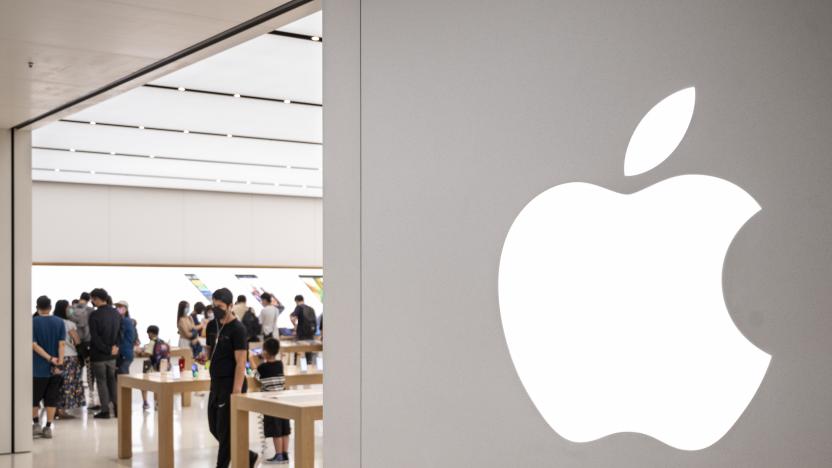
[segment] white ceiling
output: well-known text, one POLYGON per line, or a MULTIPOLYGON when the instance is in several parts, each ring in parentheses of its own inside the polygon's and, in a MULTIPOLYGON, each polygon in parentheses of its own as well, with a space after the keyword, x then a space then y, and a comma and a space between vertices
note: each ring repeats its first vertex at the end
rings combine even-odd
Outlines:
POLYGON ((90 0, 56 1, 46 0, 2 0, 0 7, 0 128, 9 128, 53 109, 196 43, 279 6, 287 0, 247 0, 243 2, 231 2, 224 0, 126 0, 112 1, 90 0))
POLYGON ((321 197, 322 131, 322 41, 309 39, 321 35, 321 16, 318 12, 279 29, 302 37, 266 34, 159 78, 150 83, 99 103, 33 132, 33 180, 321 197))

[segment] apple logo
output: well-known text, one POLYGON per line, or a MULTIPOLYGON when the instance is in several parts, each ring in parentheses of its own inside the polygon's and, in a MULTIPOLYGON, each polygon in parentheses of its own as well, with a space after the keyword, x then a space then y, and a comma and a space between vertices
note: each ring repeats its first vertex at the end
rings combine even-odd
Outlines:
MULTIPOLYGON (((754 346, 739 331, 727 311, 722 292, 722 272, 725 255, 738 230, 761 208, 749 194, 730 182, 708 175, 683 175, 666 179, 635 193, 623 194, 583 182, 567 183, 550 188, 532 199, 519 213, 506 236, 500 260, 498 278, 499 307, 506 341, 518 376, 536 408, 554 431, 571 442, 587 442, 620 432, 642 433, 681 450, 699 450, 714 444, 730 430, 753 398, 768 368, 771 356, 754 346)), ((693 114, 696 90, 691 87, 673 93, 650 110, 636 127, 625 154, 624 174, 631 177, 656 167, 674 151, 686 133, 693 114)))

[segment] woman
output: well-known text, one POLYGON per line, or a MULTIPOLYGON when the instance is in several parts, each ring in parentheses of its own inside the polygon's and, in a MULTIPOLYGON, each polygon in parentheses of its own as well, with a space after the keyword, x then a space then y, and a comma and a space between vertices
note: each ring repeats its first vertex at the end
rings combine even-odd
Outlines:
POLYGON ((134 359, 134 349, 137 338, 137 332, 135 326, 135 321, 130 317, 129 310, 129 306, 128 302, 123 300, 116 303, 116 308, 122 318, 121 335, 121 339, 118 345, 119 351, 117 359, 117 374, 129 374, 131 365, 134 359))
POLYGON ((63 319, 67 336, 64 351, 64 362, 62 373, 63 380, 60 391, 60 396, 57 413, 58 419, 70 419, 74 417, 67 412, 68 410, 82 407, 86 405, 82 379, 82 369, 78 356, 76 345, 80 343, 80 337, 77 331, 76 324, 68 319, 67 310, 69 303, 65 300, 58 300, 55 306, 54 315, 63 319))
POLYGON ((177 326, 179 337, 179 348, 191 348, 195 358, 201 351, 201 344, 198 337, 202 326, 196 326, 190 314, 190 304, 186 301, 181 301, 178 307, 177 326))

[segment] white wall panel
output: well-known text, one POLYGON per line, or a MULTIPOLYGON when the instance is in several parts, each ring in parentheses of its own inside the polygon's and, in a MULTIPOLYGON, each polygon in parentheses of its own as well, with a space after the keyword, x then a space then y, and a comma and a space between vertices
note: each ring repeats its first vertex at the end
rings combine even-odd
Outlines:
POLYGON ((321 266, 321 199, 244 194, 39 182, 33 186, 33 255, 35 263, 77 263, 287 266, 321 266), (93 222, 93 215, 102 217, 100 222, 93 222))

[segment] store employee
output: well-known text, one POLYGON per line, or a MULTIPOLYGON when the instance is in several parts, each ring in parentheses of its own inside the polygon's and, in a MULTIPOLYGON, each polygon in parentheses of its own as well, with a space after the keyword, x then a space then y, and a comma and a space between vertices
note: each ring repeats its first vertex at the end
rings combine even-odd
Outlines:
MULTIPOLYGON (((209 324, 207 331, 207 341, 211 381, 208 405, 208 420, 210 433, 218 440, 217 468, 227 468, 230 461, 230 395, 238 393, 245 393, 247 389, 245 372, 247 359, 248 347, 245 328, 231 311, 233 296, 230 290, 223 288, 214 292, 212 298, 215 319, 209 324)), ((249 451, 250 466, 253 467, 257 460, 257 453, 249 451)))

